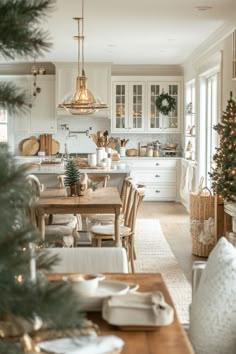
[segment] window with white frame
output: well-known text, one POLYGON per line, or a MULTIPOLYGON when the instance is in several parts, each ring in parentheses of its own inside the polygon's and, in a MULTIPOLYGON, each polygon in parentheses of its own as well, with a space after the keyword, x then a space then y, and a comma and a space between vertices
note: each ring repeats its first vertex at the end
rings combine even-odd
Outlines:
POLYGON ((210 179, 209 174, 212 170, 213 156, 216 152, 217 142, 218 137, 217 133, 214 129, 214 126, 218 123, 219 109, 219 73, 215 71, 215 72, 210 75, 201 78, 200 93, 200 118, 200 130, 201 132, 199 141, 200 143, 200 149, 199 170, 200 176, 204 176, 206 186, 211 187, 211 183, 210 179))
POLYGON ((1 110, 0 108, 0 142, 7 142, 8 140, 8 123, 7 110, 1 110))

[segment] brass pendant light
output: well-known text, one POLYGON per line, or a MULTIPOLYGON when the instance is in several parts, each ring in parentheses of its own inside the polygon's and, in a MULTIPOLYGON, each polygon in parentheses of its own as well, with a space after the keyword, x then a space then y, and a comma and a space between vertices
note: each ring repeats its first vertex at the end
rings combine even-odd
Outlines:
POLYGON ((108 105, 100 102, 87 87, 87 82, 88 80, 85 73, 84 64, 84 4, 84 0, 82 0, 82 17, 78 18, 73 18, 78 24, 78 35, 73 37, 78 41, 78 75, 76 83, 76 89, 75 93, 71 96, 67 97, 62 103, 58 105, 58 108, 64 108, 73 115, 87 115, 92 114, 102 109, 107 109, 108 105), (82 57, 80 64, 80 52, 82 57))

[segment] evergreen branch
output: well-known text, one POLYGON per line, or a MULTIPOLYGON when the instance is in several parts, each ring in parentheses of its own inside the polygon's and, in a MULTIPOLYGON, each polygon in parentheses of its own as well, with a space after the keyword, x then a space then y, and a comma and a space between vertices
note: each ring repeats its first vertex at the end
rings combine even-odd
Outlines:
POLYGON ((47 40, 48 36, 48 33, 35 27, 46 14, 52 9, 55 3, 55 0, 10 0, 0 1, 0 52, 3 57, 14 59, 16 55, 22 56, 27 55, 33 56, 42 54, 42 52, 47 51, 51 45, 47 40))
POLYGON ((4 110, 8 110, 9 114, 13 114, 18 112, 19 110, 24 111, 26 111, 29 107, 30 106, 26 103, 27 101, 26 93, 20 90, 12 83, 8 82, 0 82, 0 108, 4 110))

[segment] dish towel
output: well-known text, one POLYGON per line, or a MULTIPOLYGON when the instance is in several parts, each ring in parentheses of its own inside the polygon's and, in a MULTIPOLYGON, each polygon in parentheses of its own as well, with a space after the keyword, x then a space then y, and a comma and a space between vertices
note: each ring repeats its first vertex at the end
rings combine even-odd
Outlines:
POLYGON ((123 326, 163 326, 168 325, 173 322, 174 312, 173 308, 168 304, 165 301, 164 297, 162 293, 158 291, 154 292, 146 293, 136 292, 130 293, 123 295, 114 295, 104 300, 103 305, 102 313, 102 317, 109 323, 114 325, 123 326))

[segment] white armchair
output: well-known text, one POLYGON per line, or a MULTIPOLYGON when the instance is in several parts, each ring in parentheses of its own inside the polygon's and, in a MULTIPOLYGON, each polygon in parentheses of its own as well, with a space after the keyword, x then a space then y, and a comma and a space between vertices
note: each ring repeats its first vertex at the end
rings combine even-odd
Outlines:
POLYGON ((193 346, 195 354, 231 354, 236 353, 236 249, 222 236, 212 251, 206 263, 202 262, 195 263, 193 267, 193 296, 192 303, 190 307, 190 321, 189 336, 193 346))

